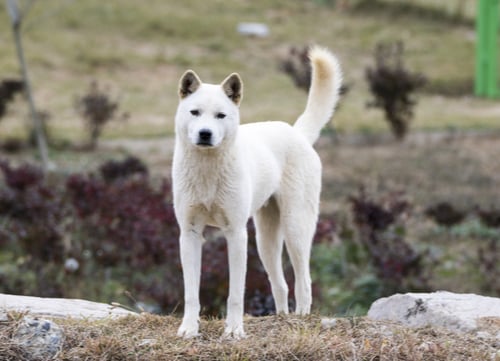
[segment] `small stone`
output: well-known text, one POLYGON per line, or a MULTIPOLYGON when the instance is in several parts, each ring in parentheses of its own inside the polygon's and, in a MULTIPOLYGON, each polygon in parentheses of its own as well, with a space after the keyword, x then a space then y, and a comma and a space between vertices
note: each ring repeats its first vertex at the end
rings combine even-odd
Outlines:
POLYGON ((239 23, 237 27, 238 34, 239 33, 243 35, 264 38, 268 36, 269 36, 270 31, 268 26, 264 24, 260 23, 251 23, 253 22, 248 23, 244 22, 245 23, 239 23))
POLYGON ((51 327, 51 323, 50 322, 46 322, 42 325, 42 329, 45 331, 49 331, 51 327))
POLYGON ((138 343, 138 347, 140 347, 153 346, 157 344, 157 340, 153 339, 143 339, 138 343))
POLYGON ((32 320, 31 319, 26 319, 27 321, 29 326, 32 327, 38 327, 39 323, 40 322, 36 319, 32 320), (29 323, 28 321, 29 320, 29 323))
POLYGON ((65 260, 64 267, 67 272, 72 273, 76 272, 79 268, 80 266, 78 260, 77 260, 74 258, 69 258, 65 260))
POLYGON ((324 329, 330 329, 335 327, 337 323, 337 319, 335 318, 323 318, 321 321, 321 327, 324 329))
POLYGON ((438 346, 433 342, 429 342, 427 341, 422 343, 418 346, 418 350, 422 352, 427 353, 431 352, 432 353, 436 353, 438 350, 438 346))
POLYGON ((492 335, 488 332, 484 331, 480 331, 476 333, 476 336, 481 339, 490 339, 492 335))
POLYGON ((49 320, 41 320, 24 317, 23 321, 19 327, 13 338, 17 341, 18 345, 33 359, 49 359, 54 357, 61 350, 64 340, 64 336, 60 326, 49 320))
POLYGON ((6 312, 0 311, 0 322, 8 322, 9 320, 8 316, 6 312))

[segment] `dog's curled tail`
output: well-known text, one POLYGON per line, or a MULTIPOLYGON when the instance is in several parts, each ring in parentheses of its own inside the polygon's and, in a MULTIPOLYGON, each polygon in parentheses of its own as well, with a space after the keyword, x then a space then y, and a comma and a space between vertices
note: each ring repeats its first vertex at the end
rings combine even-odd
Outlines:
POLYGON ((339 98, 339 94, 342 81, 342 73, 339 61, 329 50, 318 46, 313 46, 309 51, 309 57, 312 69, 311 80, 307 103, 304 113, 299 117, 294 126, 298 130, 313 144, 318 138, 321 130, 331 118, 339 98))

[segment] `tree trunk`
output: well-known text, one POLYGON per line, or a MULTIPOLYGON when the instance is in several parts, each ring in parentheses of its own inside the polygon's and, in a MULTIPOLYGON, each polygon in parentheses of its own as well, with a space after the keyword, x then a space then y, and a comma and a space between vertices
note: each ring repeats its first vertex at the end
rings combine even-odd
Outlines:
POLYGON ((20 22, 15 22, 13 25, 13 31, 19 63, 24 84, 24 89, 29 105, 31 118, 32 118, 38 148, 44 171, 48 171, 49 165, 48 149, 45 136, 39 115, 36 108, 28 75, 22 44, 20 30, 20 22))

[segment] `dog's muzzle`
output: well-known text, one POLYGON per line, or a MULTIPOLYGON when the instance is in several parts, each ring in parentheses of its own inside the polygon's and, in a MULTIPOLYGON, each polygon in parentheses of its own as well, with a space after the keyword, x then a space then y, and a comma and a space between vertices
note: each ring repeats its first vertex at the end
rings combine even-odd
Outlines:
POLYGON ((212 146, 212 131, 209 129, 201 129, 198 134, 198 138, 197 145, 202 146, 212 146))

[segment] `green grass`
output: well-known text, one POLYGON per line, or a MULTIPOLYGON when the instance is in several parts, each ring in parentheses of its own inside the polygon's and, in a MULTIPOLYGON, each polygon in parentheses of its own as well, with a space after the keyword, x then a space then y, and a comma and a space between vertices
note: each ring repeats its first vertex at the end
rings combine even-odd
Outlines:
MULTIPOLYGON (((70 2, 63 3, 50 0, 43 3, 36 3, 27 17, 24 38, 26 54, 38 106, 52 114, 51 126, 55 135, 70 140, 83 138, 82 126, 73 106, 75 96, 83 93, 94 78, 108 87, 121 99, 121 109, 130 113, 131 117, 127 123, 106 132, 104 137, 139 137, 171 134, 177 98, 176 91, 178 78, 186 68, 194 68, 206 82, 220 82, 229 72, 238 71, 245 81, 245 97, 241 108, 243 121, 281 119, 292 122, 302 112, 307 95, 293 86, 291 80, 277 69, 278 60, 286 54, 289 46, 319 43, 333 49, 342 60, 346 81, 352 87, 335 117, 335 123, 342 132, 387 131, 382 112, 364 107, 371 98, 364 77, 365 67, 373 62, 372 55, 376 42, 402 39, 406 46, 406 62, 410 68, 424 72, 433 83, 451 87, 472 81, 474 64, 474 29, 471 23, 474 11, 468 4, 463 22, 448 21, 458 1, 448 0, 435 10, 422 13, 420 9, 410 11, 394 1, 355 1, 349 10, 339 10, 316 1, 291 2, 283 0, 234 1, 230 2, 193 0, 181 2, 152 1, 142 4, 129 0, 70 2), (236 31, 237 24, 244 21, 259 21, 270 25, 271 35, 264 39, 241 37, 236 31)), ((495 102, 471 98, 465 100, 444 98, 434 95, 423 95, 416 111, 415 127, 421 129, 466 128, 498 128, 499 109, 495 102)), ((17 74, 17 66, 7 14, 0 6, 0 78, 17 74)), ((23 134, 19 120, 26 117, 26 108, 19 103, 0 124, 0 133, 23 134)))

